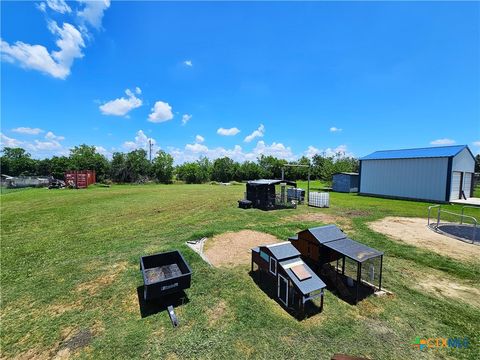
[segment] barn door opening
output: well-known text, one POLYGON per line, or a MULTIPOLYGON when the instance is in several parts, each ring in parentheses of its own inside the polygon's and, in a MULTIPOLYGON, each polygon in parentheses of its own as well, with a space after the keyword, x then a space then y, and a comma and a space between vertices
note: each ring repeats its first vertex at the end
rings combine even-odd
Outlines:
POLYGON ((472 183, 472 178, 473 174, 471 173, 465 172, 463 178, 463 184, 462 189, 466 198, 467 198, 471 197, 472 183))
POLYGON ((282 276, 283 275, 278 274, 278 297, 287 307, 288 305, 288 280, 282 276))
POLYGON ((450 200, 457 200, 460 198, 460 194, 461 182, 462 173, 454 171, 452 177, 451 189, 450 200))

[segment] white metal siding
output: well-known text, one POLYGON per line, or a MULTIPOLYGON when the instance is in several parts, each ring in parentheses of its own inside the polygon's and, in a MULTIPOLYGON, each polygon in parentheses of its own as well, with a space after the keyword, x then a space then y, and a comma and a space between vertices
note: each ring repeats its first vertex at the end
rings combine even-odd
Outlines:
POLYGON ((461 176, 461 172, 456 172, 456 171, 452 173, 451 191, 450 196, 450 200, 458 200, 460 196, 460 186, 461 176))
POLYGON ((475 160, 469 151, 465 148, 458 154, 453 158, 452 169, 452 171, 470 172, 473 173, 474 171, 475 164, 475 160))
POLYGON ((465 174, 464 172, 464 182, 462 188, 467 198, 471 197, 471 190, 472 178, 473 174, 471 173, 466 172, 465 174))
POLYGON ((361 167, 360 190, 361 193, 396 197, 400 197, 438 201, 445 201, 448 164, 448 158, 420 158, 418 159, 396 159, 374 160, 363 160, 361 167))

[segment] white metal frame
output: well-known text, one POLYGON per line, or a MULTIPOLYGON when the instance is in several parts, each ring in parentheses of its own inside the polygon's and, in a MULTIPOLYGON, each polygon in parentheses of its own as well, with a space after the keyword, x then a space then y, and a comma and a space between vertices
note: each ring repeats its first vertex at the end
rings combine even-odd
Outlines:
POLYGON ((283 276, 279 273, 278 275, 277 288, 277 295, 280 301, 286 305, 284 306, 288 306, 288 297, 289 287, 289 283, 288 279, 283 276), (282 301, 284 300, 280 297, 280 285, 281 281, 280 278, 284 280, 285 282, 286 287, 285 291, 286 297, 286 301, 282 301))
POLYGON ((269 268, 269 272, 273 274, 273 275, 277 275, 277 260, 271 256, 270 255, 269 268), (272 260, 275 264, 275 272, 272 272, 271 270, 272 268, 271 263, 272 265, 272 260))

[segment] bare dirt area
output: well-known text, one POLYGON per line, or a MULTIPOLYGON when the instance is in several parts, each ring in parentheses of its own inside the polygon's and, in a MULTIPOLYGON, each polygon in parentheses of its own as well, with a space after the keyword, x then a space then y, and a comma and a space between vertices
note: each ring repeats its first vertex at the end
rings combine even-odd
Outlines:
POLYGON ((298 214, 290 216, 285 219, 288 221, 318 222, 322 224, 335 224, 342 228, 342 229, 347 231, 352 229, 351 220, 348 218, 334 214, 319 212, 309 212, 307 213, 298 214))
POLYGON ((443 255, 462 260, 474 260, 480 258, 480 246, 469 244, 453 238, 443 235, 437 233, 427 227, 427 220, 422 218, 388 217, 375 221, 368 224, 371 229, 375 231, 386 235, 406 243, 412 245, 443 255))
POLYGON ((99 290, 105 286, 112 284, 117 277, 118 277, 120 273, 126 270, 128 263, 126 262, 121 262, 115 264, 103 275, 93 280, 83 283, 78 286, 76 290, 80 292, 86 291, 91 295, 96 294, 99 290))
POLYGON ((222 266, 227 267, 233 267, 239 265, 249 264, 251 257, 251 248, 261 245, 271 244, 280 242, 279 239, 272 235, 256 231, 248 230, 244 230, 237 232, 229 232, 219 235, 207 240, 204 252, 205 255, 213 266, 218 267, 222 266))
POLYGON ((427 275, 423 275, 418 282, 414 286, 420 290, 428 292, 438 297, 442 297, 457 300, 459 300, 477 307, 480 308, 480 289, 465 284, 461 284, 454 280, 446 277, 441 277, 431 274, 427 275))

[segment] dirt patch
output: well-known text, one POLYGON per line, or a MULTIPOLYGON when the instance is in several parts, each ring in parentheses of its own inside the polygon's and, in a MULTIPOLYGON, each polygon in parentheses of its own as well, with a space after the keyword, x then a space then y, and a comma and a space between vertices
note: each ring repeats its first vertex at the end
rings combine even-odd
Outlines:
POLYGON ((124 271, 127 267, 127 262, 122 262, 115 264, 104 274, 95 279, 81 284, 77 286, 76 290, 81 292, 85 291, 92 295, 96 294, 103 287, 109 285, 114 282, 120 273, 124 271))
POLYGON ((480 258, 480 246, 469 244, 437 233, 427 227, 427 220, 420 218, 388 217, 368 224, 371 229, 375 231, 389 236, 400 241, 446 256, 461 260, 471 260, 480 258))
POLYGON ((351 209, 353 210, 346 210, 340 213, 337 212, 337 214, 341 216, 354 217, 364 217, 369 216, 373 213, 369 212, 371 211, 365 210, 351 209))
POLYGON ((214 326, 225 314, 227 310, 227 305, 225 301, 221 300, 220 301, 215 307, 208 309, 206 313, 208 318, 208 323, 210 327, 214 326))
POLYGON ((79 301, 78 302, 72 303, 61 304, 59 303, 53 304, 48 306, 46 310, 51 316, 59 316, 67 312, 83 309, 79 301))
POLYGON ((344 230, 348 231, 352 229, 351 219, 346 217, 328 213, 318 212, 307 212, 309 213, 297 214, 286 218, 287 221, 310 222, 318 222, 322 224, 335 224, 344 230))
POLYGON ((281 242, 275 236, 257 231, 247 230, 243 230, 238 232, 228 232, 214 237, 206 242, 206 248, 204 252, 210 263, 216 267, 222 266, 229 267, 233 267, 239 265, 249 264, 251 257, 251 248, 261 245, 271 244, 281 242))
POLYGON ((446 277, 441 277, 431 274, 420 277, 421 280, 414 285, 417 289, 431 293, 438 297, 442 297, 462 301, 477 307, 480 308, 480 289, 465 284, 461 284, 453 280, 446 277))
POLYGON ((31 349, 15 357, 14 359, 20 359, 24 360, 31 359, 53 359, 57 360, 64 359, 69 359, 76 353, 82 349, 88 347, 92 340, 96 331, 92 331, 89 329, 84 329, 76 330, 69 327, 62 330, 61 334, 62 340, 54 345, 52 349, 48 350, 31 349))

